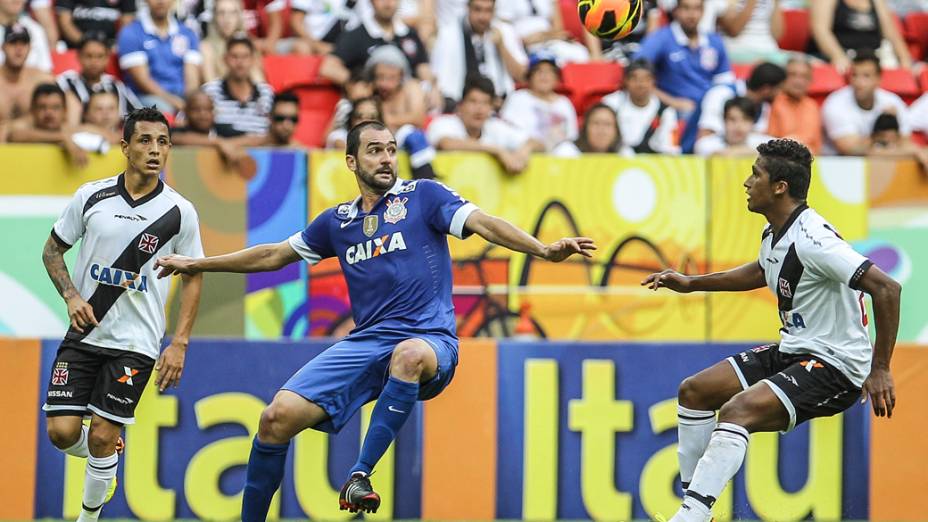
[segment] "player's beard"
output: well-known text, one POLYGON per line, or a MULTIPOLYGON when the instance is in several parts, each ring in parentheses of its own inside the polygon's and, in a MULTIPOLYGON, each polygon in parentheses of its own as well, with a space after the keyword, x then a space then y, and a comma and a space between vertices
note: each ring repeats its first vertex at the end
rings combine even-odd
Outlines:
POLYGON ((357 174, 362 182, 372 189, 378 192, 385 192, 394 186, 397 176, 395 169, 391 167, 384 167, 382 166, 375 171, 371 172, 365 171, 359 164, 357 174), (381 175, 385 173, 390 173, 389 182, 381 175))

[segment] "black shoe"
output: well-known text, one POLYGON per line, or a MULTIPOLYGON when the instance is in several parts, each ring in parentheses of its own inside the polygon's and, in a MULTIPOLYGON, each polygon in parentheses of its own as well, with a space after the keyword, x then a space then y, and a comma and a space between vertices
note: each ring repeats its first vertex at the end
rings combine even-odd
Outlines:
POLYGON ((376 513, 381 501, 380 497, 372 488, 369 477, 361 473, 354 473, 341 489, 339 496, 339 502, 340 510, 347 510, 352 513, 361 512, 376 513))

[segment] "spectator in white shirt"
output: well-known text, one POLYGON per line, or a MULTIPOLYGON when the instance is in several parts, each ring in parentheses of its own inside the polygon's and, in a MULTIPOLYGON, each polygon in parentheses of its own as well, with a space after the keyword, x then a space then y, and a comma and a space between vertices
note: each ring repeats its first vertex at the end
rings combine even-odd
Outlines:
POLYGON ((464 20, 457 23, 444 23, 440 26, 431 57, 431 65, 443 97, 458 102, 466 78, 473 75, 484 75, 494 82, 497 96, 504 97, 514 90, 516 82, 523 80, 528 64, 528 60, 520 40, 510 25, 494 19, 495 0, 468 0, 467 5, 467 15, 464 20))
POLYGON ((920 132, 924 134, 928 134, 928 92, 926 92, 913 103, 909 108, 907 118, 913 131, 920 132))
MULTIPOLYGON (((52 61, 47 36, 41 25, 24 13, 26 0, 0 0, 0 42, 4 39, 6 32, 14 25, 24 27, 29 34, 31 46, 25 63, 27 67, 38 69, 45 72, 52 72, 52 61)), ((3 57, 0 53, 0 64, 3 64, 3 57)))
POLYGON ((499 119, 492 116, 495 89, 490 80, 484 77, 472 77, 465 85, 462 99, 457 108, 456 114, 440 116, 431 122, 427 132, 428 139, 436 149, 443 150, 473 151, 488 153, 498 160, 506 171, 512 173, 519 173, 527 167, 532 152, 544 150, 543 146, 518 129, 499 119))
POLYGON ((624 145, 616 113, 612 108, 602 103, 597 103, 590 107, 585 114, 579 137, 574 141, 563 142, 552 151, 552 155, 564 157, 576 157, 587 153, 620 154, 624 156, 633 156, 634 152, 628 147, 624 145))
POLYGON ((553 57, 535 57, 528 71, 528 88, 519 90, 511 94, 505 101, 499 115, 510 124, 519 128, 531 137, 544 145, 546 151, 551 151, 561 143, 575 140, 578 136, 576 111, 568 98, 554 91, 560 80, 560 70, 553 57))
POLYGON ((750 155, 755 153, 757 146, 772 139, 770 136, 753 131, 754 123, 758 109, 756 104, 751 100, 745 97, 735 97, 724 103, 724 135, 712 134, 701 138, 695 143, 694 153, 701 156, 723 155, 727 156, 750 155))
POLYGON ((759 110, 754 130, 760 133, 767 133, 771 105, 786 78, 786 72, 781 66, 772 63, 766 62, 757 65, 746 82, 739 80, 732 84, 716 85, 707 92, 701 103, 701 114, 698 122, 699 130, 698 136, 702 137, 711 134, 719 134, 723 132, 723 109, 726 101, 737 96, 743 96, 749 98, 757 105, 759 110))
POLYGON ((822 108, 826 139, 825 152, 847 155, 865 155, 870 149, 870 136, 875 120, 883 113, 894 113, 899 119, 900 134, 907 148, 910 144, 911 131, 906 116, 906 106, 900 97, 879 87, 881 76, 881 64, 873 52, 862 50, 853 59, 850 69, 850 84, 834 92, 827 97, 822 108))
POLYGON ((783 64, 789 55, 779 49, 777 41, 783 33, 784 29, 783 13, 778 0, 733 0, 718 17, 718 25, 721 33, 725 36, 724 40, 730 60, 735 63, 751 63, 761 60, 774 61, 783 64))
POLYGON ((496 14, 500 19, 513 25, 517 34, 522 40, 529 51, 533 53, 544 52, 554 55, 563 63, 574 62, 587 62, 592 58, 598 58, 601 50, 598 40, 590 35, 583 44, 573 41, 564 29, 558 0, 507 0, 496 3, 496 14))
POLYGON ((638 59, 630 63, 624 73, 624 90, 617 91, 603 98, 602 103, 613 109, 617 113, 623 141, 636 153, 680 154, 680 148, 676 141, 675 135, 678 127, 678 120, 676 110, 661 102, 657 95, 655 74, 652 65, 645 60, 638 59))

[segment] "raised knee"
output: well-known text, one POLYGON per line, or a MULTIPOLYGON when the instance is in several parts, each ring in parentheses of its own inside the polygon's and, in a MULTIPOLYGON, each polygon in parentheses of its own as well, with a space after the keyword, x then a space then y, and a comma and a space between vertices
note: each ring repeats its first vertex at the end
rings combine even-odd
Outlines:
POLYGON ((702 410, 715 409, 708 406, 703 390, 698 379, 691 375, 682 381, 678 389, 678 402, 682 407, 698 410, 702 410))
POLYGON ((81 431, 80 424, 77 425, 77 429, 63 428, 48 422, 47 427, 47 434, 49 439, 54 446, 60 449, 68 449, 79 441, 81 431))
POLYGON ((114 432, 110 430, 96 429, 92 426, 88 433, 88 448, 92 456, 110 453, 110 450, 115 451, 115 447, 118 436, 118 431, 114 432))
POLYGON ((421 343, 409 340, 399 343, 393 352, 391 362, 391 368, 394 373, 399 372, 405 375, 416 376, 422 371, 429 349, 421 343))
POLYGON ((750 421, 752 413, 758 411, 762 406, 751 399, 749 395, 745 393, 739 393, 733 397, 722 406, 719 413, 719 422, 728 422, 741 425, 744 425, 750 421))
POLYGON ((266 407, 263 411, 260 418, 258 436, 261 441, 269 443, 283 443, 290 439, 290 434, 288 429, 289 423, 289 418, 286 406, 276 401, 266 407))

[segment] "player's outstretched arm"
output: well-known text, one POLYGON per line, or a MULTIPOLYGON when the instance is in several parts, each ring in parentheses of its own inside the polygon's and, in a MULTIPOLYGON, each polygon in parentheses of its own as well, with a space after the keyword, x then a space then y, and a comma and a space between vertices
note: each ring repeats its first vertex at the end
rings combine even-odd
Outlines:
POLYGON ((158 258, 155 264, 155 269, 161 268, 158 274, 159 279, 174 274, 192 274, 204 272, 223 272, 244 273, 274 271, 301 259, 286 240, 279 243, 259 245, 232 253, 196 259, 178 255, 169 255, 158 258))
POLYGON ((592 257, 592 252, 597 248, 592 239, 584 237, 564 238, 554 243, 547 245, 505 220, 488 214, 480 210, 476 210, 470 214, 465 222, 465 229, 477 234, 489 242, 515 251, 532 255, 554 262, 560 262, 574 254, 578 254, 587 257, 592 257))
POLYGON ((871 265, 858 282, 858 287, 871 296, 875 322, 876 338, 870 373, 862 387, 862 402, 870 398, 874 412, 877 416, 891 417, 895 404, 894 385, 890 370, 890 363, 898 332, 901 292, 902 286, 874 265, 871 265))
POLYGON ((649 275, 641 284, 655 291, 662 287, 681 293, 687 293, 695 291, 747 291, 763 287, 766 283, 764 277, 763 271, 757 262, 751 262, 739 267, 723 272, 701 275, 688 276, 669 269, 649 275))

